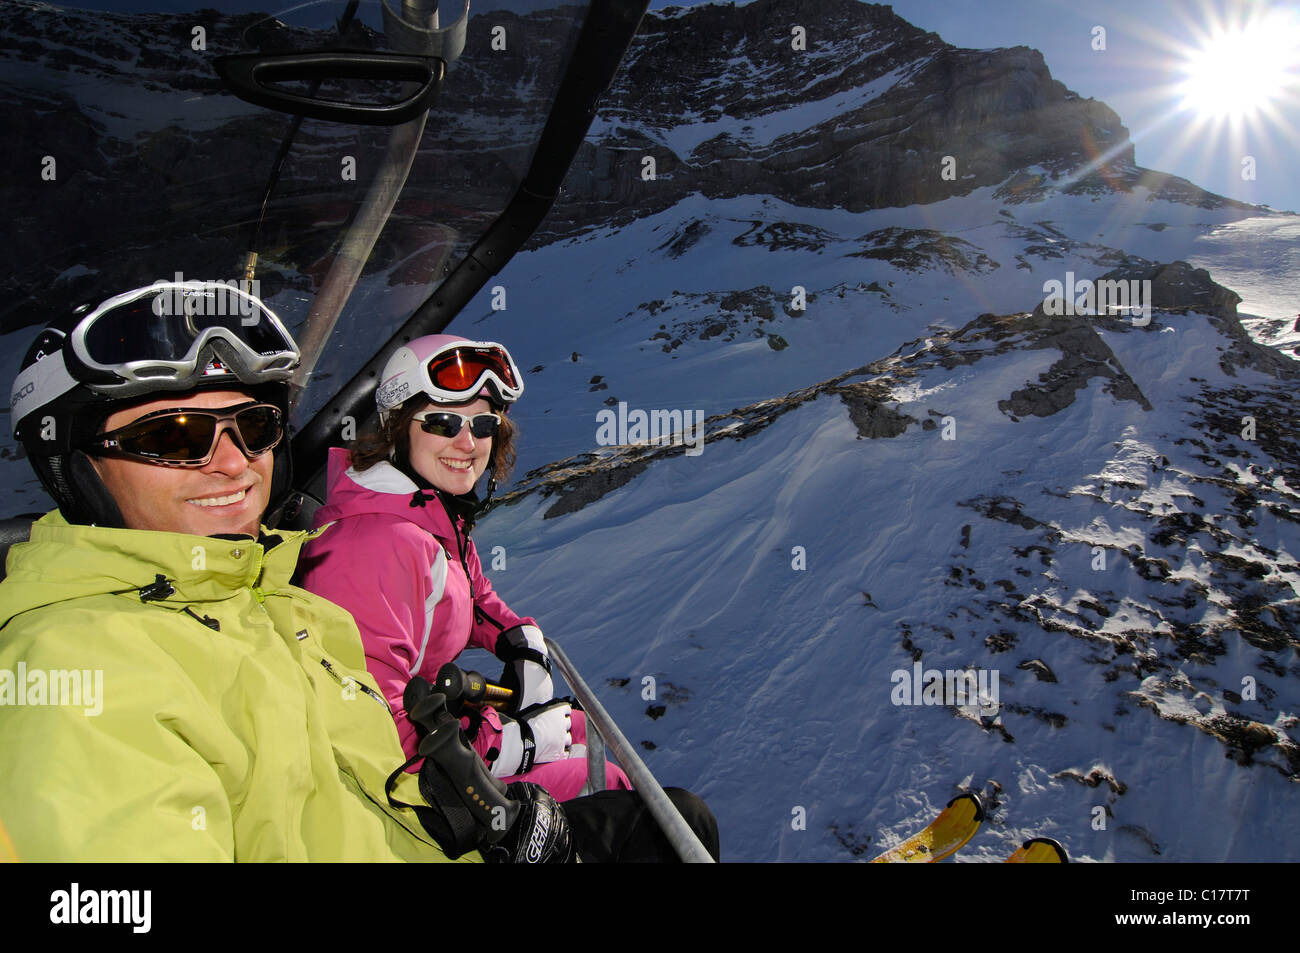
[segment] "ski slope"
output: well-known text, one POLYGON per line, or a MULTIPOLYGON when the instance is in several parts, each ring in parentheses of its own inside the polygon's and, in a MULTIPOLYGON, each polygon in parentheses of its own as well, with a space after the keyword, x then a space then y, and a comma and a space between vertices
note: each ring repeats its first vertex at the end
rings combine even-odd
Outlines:
POLYGON ((741 440, 715 439, 699 457, 670 456, 581 510, 548 520, 537 493, 493 512, 476 531, 482 553, 501 545, 506 568, 492 574, 497 590, 565 646, 659 778, 703 793, 721 819, 725 859, 822 861, 865 858, 922 825, 963 787, 992 801, 991 820, 958 859, 1000 860, 1031 835, 1056 836, 1077 860, 1295 860, 1300 838, 1292 766, 1278 749, 1242 766, 1225 757, 1225 742, 1183 720, 1235 711, 1294 743, 1299 705, 1294 648, 1271 654, 1227 633, 1221 655, 1184 657, 1159 600, 1201 584, 1208 590, 1178 621, 1211 627, 1225 620, 1208 551, 1267 564, 1276 595, 1294 605, 1299 587, 1295 488, 1276 480, 1272 500, 1292 518, 1258 510, 1254 526, 1232 517, 1232 491, 1213 485, 1187 439, 1205 436, 1206 420, 1190 413, 1202 388, 1265 383, 1231 378, 1216 363, 1225 340, 1204 315, 1163 315, 1148 328, 1098 331, 1153 409, 1113 396, 1095 378, 1058 414, 1012 420, 997 405, 1063 356, 1048 348, 992 348, 973 363, 922 366, 935 335, 985 314, 1029 311, 1048 276, 1101 274, 1089 260, 1101 246, 1156 260, 1190 259, 1212 271, 1222 252, 1242 297, 1278 314, 1278 255, 1293 220, 1137 202, 1142 218, 1074 196, 1012 209, 1014 224, 986 194, 918 210, 934 228, 959 236, 1001 263, 1025 256, 1033 268, 955 273, 939 264, 916 273, 834 254, 860 236, 919 212, 814 213, 759 198, 711 204, 697 198, 663 215, 521 256, 500 278, 513 297, 507 312, 468 312, 460 333, 506 341, 530 375, 520 411, 525 464, 594 451, 595 414, 610 395, 639 408, 703 408, 709 415, 785 394, 900 351, 887 374, 891 408, 916 420, 898 438, 861 439, 842 399, 824 393, 741 440), (819 295, 798 318, 776 306, 765 328, 790 342, 777 352, 763 338, 695 339, 668 354, 648 338, 659 325, 717 305, 688 297, 764 285, 782 291, 798 281, 819 295), (997 671, 1002 708, 991 726, 971 707, 892 704, 893 673, 910 670, 919 648, 925 669, 997 671), (731 244, 754 220, 799 222, 829 237, 819 250, 778 251, 731 244), (1162 547, 1150 541, 1162 517, 1199 512, 1238 541, 1162 547), (668 233, 701 218, 713 229, 678 260, 656 250, 668 233), (1017 229, 1025 220, 1070 248, 1060 259, 1034 259, 1017 229), (1136 548, 1175 567, 1171 579, 1150 581, 1125 554, 1136 548), (1266 684, 1268 699, 1236 705, 1223 698, 1248 675, 1266 684), (918 422, 954 418, 955 440, 918 422), (1057 680, 1041 681, 1026 663, 1043 662, 1057 680), (636 306, 659 297, 667 303, 653 316, 636 306), (877 281, 890 296, 854 289, 877 281), (597 372, 609 390, 588 391, 597 372), (1095 546, 1110 557, 1097 571, 1095 546))

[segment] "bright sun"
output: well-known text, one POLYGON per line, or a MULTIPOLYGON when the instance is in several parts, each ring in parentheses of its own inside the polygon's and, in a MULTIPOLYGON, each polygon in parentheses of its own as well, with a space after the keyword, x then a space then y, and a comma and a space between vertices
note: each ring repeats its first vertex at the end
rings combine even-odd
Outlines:
POLYGON ((1183 68, 1187 79, 1179 87, 1182 107, 1192 110, 1204 118, 1249 119, 1273 105, 1296 81, 1295 71, 1300 62, 1300 28, 1289 18, 1271 17, 1251 21, 1239 26, 1215 28, 1202 40, 1200 48, 1188 56, 1183 68))

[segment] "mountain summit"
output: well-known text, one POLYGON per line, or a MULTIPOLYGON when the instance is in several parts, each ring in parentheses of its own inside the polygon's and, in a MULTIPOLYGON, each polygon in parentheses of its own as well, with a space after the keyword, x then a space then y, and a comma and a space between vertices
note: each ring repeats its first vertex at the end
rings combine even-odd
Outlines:
POLYGON ((630 200, 645 157, 654 157, 657 174, 669 180, 649 205, 637 200, 638 215, 671 204, 694 191, 714 199, 761 193, 804 207, 863 210, 931 203, 988 186, 1002 186, 1008 202, 1026 202, 1052 186, 1076 195, 1145 188, 1159 196, 1216 208, 1227 202, 1181 179, 1137 167, 1128 131, 1105 103, 1081 97, 1053 78, 1040 52, 1026 47, 985 50, 960 49, 904 21, 890 7, 847 0, 758 0, 743 6, 710 4, 649 14, 601 113, 601 124, 568 177, 570 214, 584 221, 615 214, 630 200))

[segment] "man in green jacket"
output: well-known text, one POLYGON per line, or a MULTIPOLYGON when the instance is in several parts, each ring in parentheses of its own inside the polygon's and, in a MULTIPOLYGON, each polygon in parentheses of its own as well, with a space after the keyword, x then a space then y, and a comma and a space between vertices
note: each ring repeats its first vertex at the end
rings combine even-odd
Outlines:
POLYGON ((404 760, 392 715, 366 668, 359 632, 346 611, 290 583, 306 533, 264 531, 260 517, 289 490, 288 379, 298 360, 298 349, 278 319, 255 298, 220 284, 160 284, 119 295, 42 333, 27 356, 12 392, 13 421, 38 475, 60 506, 33 525, 30 542, 12 547, 0 593, 0 853, 21 860, 442 861, 448 859, 409 804, 424 805, 416 775, 399 770, 404 760), (391 801, 385 780, 396 777, 391 801))

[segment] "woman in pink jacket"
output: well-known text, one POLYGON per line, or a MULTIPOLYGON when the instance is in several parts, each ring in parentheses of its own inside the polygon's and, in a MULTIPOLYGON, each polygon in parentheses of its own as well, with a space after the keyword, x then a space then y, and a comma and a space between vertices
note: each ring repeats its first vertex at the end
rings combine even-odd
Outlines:
MULTIPOLYGON (((334 524, 304 550, 302 585, 351 611, 361 630, 369 672, 375 677, 395 714, 400 740, 408 756, 414 756, 418 739, 401 702, 408 681, 419 674, 433 683, 438 669, 470 646, 487 649, 507 663, 502 679, 515 693, 505 716, 488 707, 463 720, 472 744, 499 779, 538 782, 560 802, 578 796, 586 782, 585 717, 564 701, 554 699, 549 657, 536 620, 515 614, 493 590, 469 536, 480 503, 473 489, 486 472, 490 491, 514 462, 514 429, 505 412, 524 390, 519 370, 503 346, 444 334, 418 338, 399 350, 386 364, 376 396, 380 420, 378 431, 361 436, 351 451, 330 450, 327 503, 316 513, 315 525, 334 524)), ((607 787, 631 789, 626 776, 616 766, 607 765, 607 787)))

